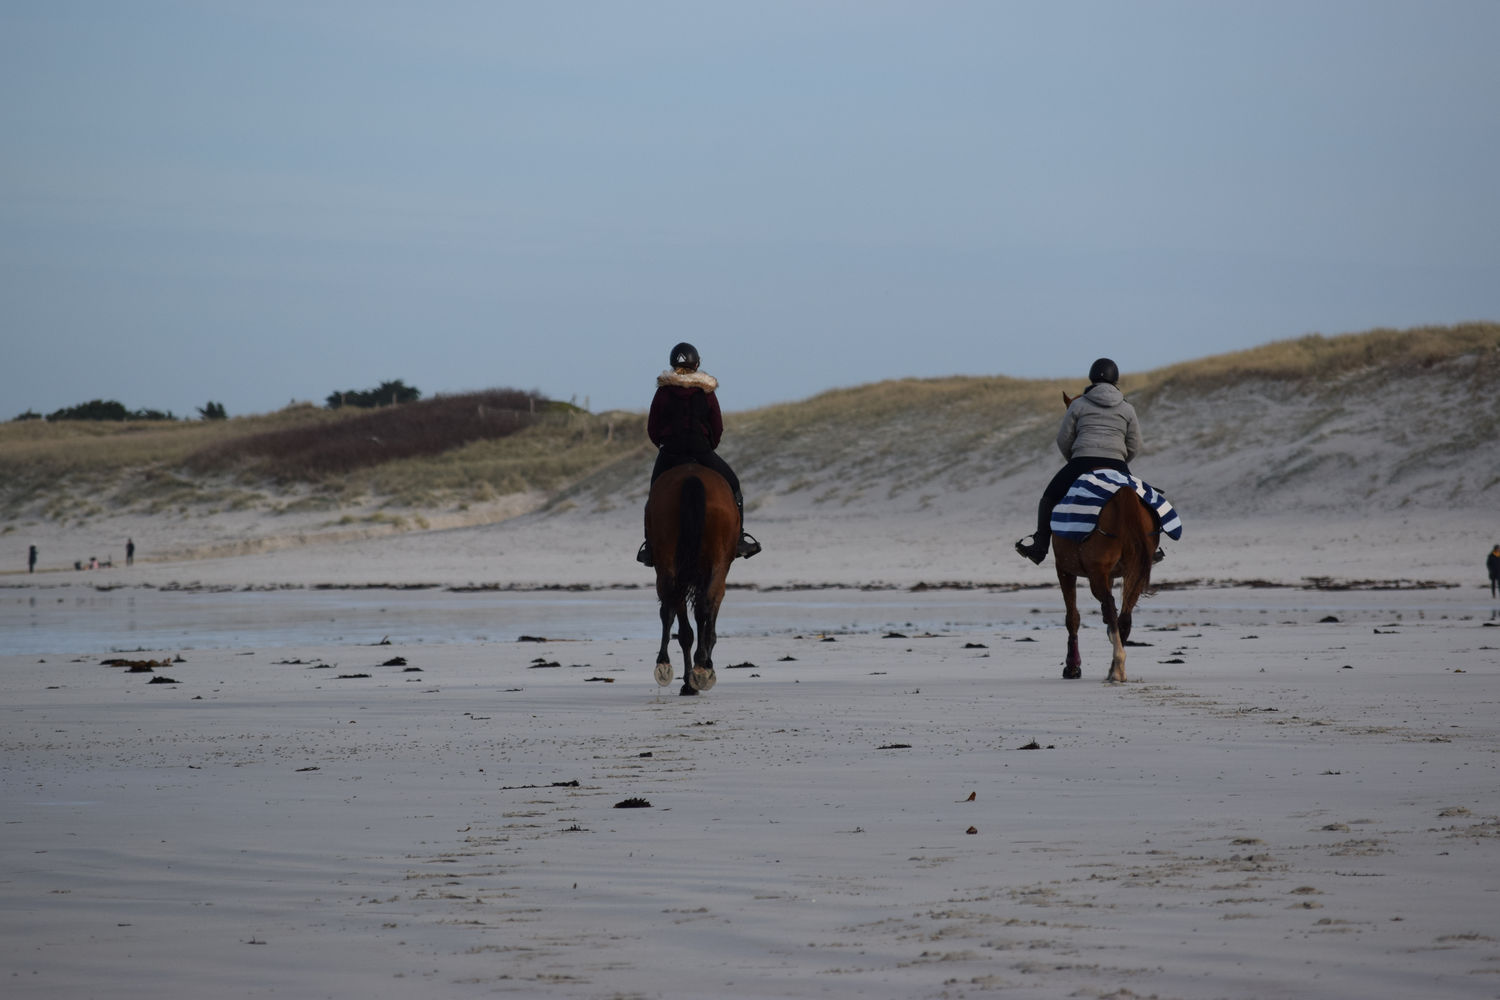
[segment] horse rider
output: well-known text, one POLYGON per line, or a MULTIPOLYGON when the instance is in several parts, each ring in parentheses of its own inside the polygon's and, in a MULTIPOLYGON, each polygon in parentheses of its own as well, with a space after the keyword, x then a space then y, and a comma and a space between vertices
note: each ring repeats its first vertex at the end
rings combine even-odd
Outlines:
MULTIPOLYGON (((726 462, 716 452, 723 430, 721 410, 715 392, 719 384, 715 377, 699 370, 700 356, 694 345, 683 342, 672 348, 669 358, 669 368, 657 377, 657 387, 649 412, 647 428, 649 439, 659 448, 650 479, 653 484, 666 469, 693 461, 713 470, 726 480, 733 494, 740 518, 740 535, 736 555, 747 559, 761 551, 761 544, 744 530, 743 498, 738 478, 726 462)), ((648 539, 637 552, 637 560, 647 566, 653 565, 648 539)))
POLYGON ((1130 475, 1128 464, 1141 450, 1141 435, 1135 410, 1118 387, 1119 373, 1115 361, 1100 357, 1089 369, 1090 386, 1069 405, 1055 440, 1067 462, 1048 484, 1039 503, 1036 533, 1015 543, 1016 551, 1038 565, 1045 559, 1050 544, 1052 511, 1079 475, 1101 468, 1114 469, 1130 475))

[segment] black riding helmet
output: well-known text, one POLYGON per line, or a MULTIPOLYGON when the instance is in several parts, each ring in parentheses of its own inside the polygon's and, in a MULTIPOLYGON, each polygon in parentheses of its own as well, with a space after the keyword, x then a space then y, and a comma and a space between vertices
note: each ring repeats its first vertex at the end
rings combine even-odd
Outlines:
POLYGON ((669 362, 670 367, 677 369, 685 369, 696 371, 700 364, 700 357, 696 348, 690 343, 683 342, 677 344, 671 351, 669 362))
POLYGON ((1091 366, 1089 372, 1090 384, 1104 383, 1117 384, 1119 377, 1118 367, 1114 361, 1108 358, 1098 358, 1091 366))

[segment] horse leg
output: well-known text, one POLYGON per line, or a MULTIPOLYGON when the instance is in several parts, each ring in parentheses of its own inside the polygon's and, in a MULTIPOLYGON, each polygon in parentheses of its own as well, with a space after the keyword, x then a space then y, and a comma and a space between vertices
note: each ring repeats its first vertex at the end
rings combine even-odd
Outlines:
POLYGON ((1124 668, 1125 656, 1125 649, 1121 632, 1119 616, 1112 592, 1112 580, 1106 571, 1105 573, 1090 574, 1090 583, 1091 591, 1100 604, 1102 616, 1106 626, 1112 649, 1111 665, 1106 680, 1110 682, 1123 682, 1125 678, 1124 668))
POLYGON ((716 642, 716 617, 723 591, 722 584, 712 588, 710 594, 695 606, 699 634, 699 638, 692 676, 694 686, 700 691, 708 691, 716 684, 716 676, 711 655, 716 642))
POLYGON ((1112 640, 1113 652, 1110 671, 1107 680, 1111 682, 1124 683, 1127 679, 1125 673, 1125 641, 1129 638, 1131 617, 1128 612, 1123 612, 1118 615, 1116 628, 1111 636, 1112 640))
POLYGON ((1132 628, 1132 612, 1149 582, 1148 574, 1135 575, 1127 573, 1122 589, 1122 597, 1120 609, 1117 617, 1118 625, 1118 648, 1116 657, 1111 669, 1110 679, 1119 682, 1125 682, 1124 662, 1125 658, 1124 645, 1130 636, 1132 628))
POLYGON ((688 603, 685 598, 677 609, 678 637, 684 661, 684 679, 679 694, 685 696, 699 694, 698 689, 694 687, 692 682, 693 670, 693 655, 694 631, 689 619, 688 603))
POLYGON ((673 680, 673 666, 668 648, 671 636, 671 625, 676 613, 667 600, 662 600, 660 608, 660 614, 662 625, 662 635, 654 672, 654 677, 659 686, 667 686, 673 680))
POLYGON ((1076 601, 1076 575, 1063 572, 1060 568, 1057 572, 1065 606, 1065 624, 1068 634, 1067 653, 1063 675, 1064 679, 1078 679, 1081 675, 1081 658, 1078 646, 1078 633, 1080 622, 1080 617, 1076 601))
POLYGON ((1150 563, 1146 561, 1144 570, 1136 571, 1126 570, 1122 586, 1122 597, 1119 617, 1121 637, 1122 642, 1129 639, 1131 631, 1131 618, 1133 610, 1149 586, 1149 569, 1150 563))

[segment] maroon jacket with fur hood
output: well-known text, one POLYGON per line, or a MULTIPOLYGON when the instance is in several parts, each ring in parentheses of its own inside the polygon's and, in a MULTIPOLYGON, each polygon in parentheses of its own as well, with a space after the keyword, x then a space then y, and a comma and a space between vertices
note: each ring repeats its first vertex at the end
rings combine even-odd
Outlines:
POLYGON ((707 373, 676 370, 668 370, 657 378, 658 387, 652 401, 647 426, 649 439, 658 447, 668 446, 678 450, 690 451, 697 447, 700 439, 711 450, 716 449, 723 432, 722 415, 716 395, 717 380, 707 373), (699 426, 692 426, 696 410, 699 426), (695 402, 694 396, 703 396, 702 402, 695 402))

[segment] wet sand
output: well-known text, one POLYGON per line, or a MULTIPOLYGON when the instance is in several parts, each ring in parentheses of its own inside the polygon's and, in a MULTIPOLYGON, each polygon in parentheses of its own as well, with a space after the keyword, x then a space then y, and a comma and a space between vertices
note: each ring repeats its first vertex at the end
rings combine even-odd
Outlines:
MULTIPOLYGON (((109 652, 0 656, 5 827, 0 929, 8 996, 957 996, 1009 990, 1028 996, 1291 997, 1495 996, 1500 969, 1493 919, 1500 893, 1500 631, 1487 620, 1485 595, 1473 587, 1402 593, 1222 589, 1162 593, 1141 611, 1125 685, 1102 685, 1108 648, 1094 610, 1083 636, 1085 680, 1063 682, 1055 593, 924 595, 842 592, 839 606, 754 607, 757 594, 730 594, 715 689, 692 699, 651 681, 654 639, 602 637, 614 625, 575 606, 524 642, 510 634, 374 646, 356 640, 165 648, 134 655, 181 658, 147 672, 102 665, 109 652), (887 599, 918 609, 930 597, 977 612, 901 631, 887 599)), ((204 593, 205 629, 254 595, 204 593)), ((387 616, 423 619, 409 592, 385 592, 387 616)), ((644 591, 585 595, 625 611, 652 598, 644 591)), ((438 606, 432 632, 452 624, 438 606)))

